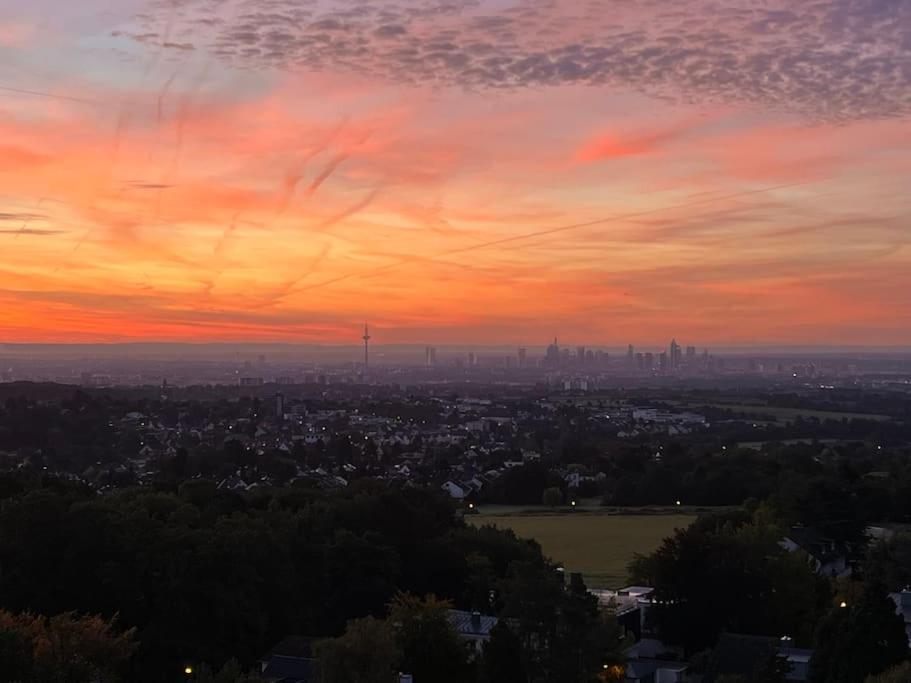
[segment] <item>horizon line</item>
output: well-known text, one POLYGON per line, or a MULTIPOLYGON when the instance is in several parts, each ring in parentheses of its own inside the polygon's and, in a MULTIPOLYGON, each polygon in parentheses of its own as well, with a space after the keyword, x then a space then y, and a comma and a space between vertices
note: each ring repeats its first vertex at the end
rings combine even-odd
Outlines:
MULTIPOLYGON (((37 347, 58 348, 104 347, 108 348, 148 346, 171 347, 183 346, 188 347, 246 347, 255 346, 331 348, 363 348, 362 340, 345 342, 289 341, 257 341, 253 340, 231 341, 212 341, 134 340, 130 341, 50 342, 39 341, 17 342, 0 342, 0 349, 37 347)), ((691 343, 679 342, 682 349, 692 345, 699 350, 772 349, 865 350, 904 351, 911 352, 911 344, 841 344, 765 342, 747 343, 703 342, 691 343)), ((546 342, 538 343, 503 342, 449 342, 445 343, 416 341, 410 342, 374 342, 372 337, 371 347, 427 348, 431 347, 438 350, 482 348, 491 349, 546 349, 550 344, 546 342)), ((587 349, 626 349, 630 346, 646 348, 662 348, 669 345, 676 337, 663 342, 646 342, 589 343, 578 341, 557 344, 562 347, 572 348, 583 347, 587 349)))

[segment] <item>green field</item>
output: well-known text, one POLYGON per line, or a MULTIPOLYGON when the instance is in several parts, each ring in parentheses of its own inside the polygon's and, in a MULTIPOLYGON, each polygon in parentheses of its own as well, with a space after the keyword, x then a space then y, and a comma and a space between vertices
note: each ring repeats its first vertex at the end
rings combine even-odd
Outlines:
POLYGON ((817 443, 821 445, 834 444, 839 443, 839 439, 823 439, 801 438, 788 439, 777 441, 761 441, 739 442, 737 445, 738 447, 751 449, 759 451, 768 443, 785 445, 810 444, 817 443))
POLYGON ((502 514, 501 510, 491 515, 486 509, 468 518, 475 525, 492 524, 500 528, 511 528, 519 537, 535 539, 541 545, 545 555, 562 564, 568 572, 581 572, 590 588, 619 588, 627 583, 627 566, 636 553, 647 553, 656 549, 662 540, 673 533, 674 529, 688 526, 696 517, 690 514, 608 514, 591 512, 502 514))
MULTIPOLYGON (((816 418, 820 420, 863 419, 869 420, 884 421, 890 420, 889 415, 830 411, 772 406, 755 404, 708 403, 711 407, 730 410, 736 413, 758 416, 763 415, 769 416, 784 422, 793 422, 797 417, 810 418, 816 418)), ((698 412, 699 404, 693 403, 679 405, 698 412)))

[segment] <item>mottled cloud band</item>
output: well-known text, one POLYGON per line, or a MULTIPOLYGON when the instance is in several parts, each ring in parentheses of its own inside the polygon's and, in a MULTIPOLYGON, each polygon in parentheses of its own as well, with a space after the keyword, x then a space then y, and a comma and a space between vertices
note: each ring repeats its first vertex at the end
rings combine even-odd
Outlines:
POLYGON ((292 0, 182 0, 156 3, 142 17, 134 39, 182 50, 204 49, 236 67, 349 71, 395 82, 455 86, 471 90, 533 88, 572 84, 629 88, 676 101, 755 103, 825 121, 904 116, 911 110, 911 4, 902 0, 767 0, 696 0, 684 3, 661 0, 532 0, 503 5, 469 0, 419 0, 413 3, 361 0, 332 3, 292 0))

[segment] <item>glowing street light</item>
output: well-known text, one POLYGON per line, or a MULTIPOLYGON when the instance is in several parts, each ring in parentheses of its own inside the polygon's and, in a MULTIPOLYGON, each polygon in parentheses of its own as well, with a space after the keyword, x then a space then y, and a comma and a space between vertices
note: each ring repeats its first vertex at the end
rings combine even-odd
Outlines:
POLYGON ((840 608, 845 608, 847 607, 847 603, 845 601, 841 601, 840 606, 840 608))
POLYGON ((193 673, 193 668, 190 666, 186 666, 184 670, 184 672, 187 676, 191 676, 193 673))

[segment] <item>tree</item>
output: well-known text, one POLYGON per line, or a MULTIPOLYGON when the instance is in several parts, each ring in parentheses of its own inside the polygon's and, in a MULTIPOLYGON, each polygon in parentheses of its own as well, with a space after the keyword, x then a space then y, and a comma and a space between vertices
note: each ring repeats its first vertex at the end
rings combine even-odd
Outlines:
POLYGON ((563 504, 564 500, 563 492, 557 487, 551 487, 544 490, 542 498, 542 502, 546 506, 553 508, 563 504))
POLYGON ((482 496, 486 501, 510 504, 536 504, 541 501, 544 490, 550 487, 559 487, 562 483, 561 478, 550 470, 546 465, 540 462, 530 462, 521 466, 509 469, 504 474, 483 490, 482 496))
POLYGON ((108 621, 98 616, 79 617, 72 613, 65 613, 49 618, 27 614, 16 615, 0 610, 0 629, 2 648, 3 675, 10 681, 53 683, 105 683, 119 680, 119 671, 136 649, 133 637, 135 630, 117 633, 115 620, 108 621))
POLYGON ((217 487, 215 482, 203 479, 196 479, 183 482, 179 488, 179 494, 182 499, 199 508, 205 508, 211 506, 217 495, 217 487))
POLYGON ((593 680, 602 672, 604 664, 615 664, 622 661, 620 632, 615 622, 606 620, 601 616, 597 599, 588 592, 580 574, 573 574, 569 585, 563 592, 557 620, 557 628, 550 655, 552 675, 548 680, 557 683, 574 683, 593 680))
POLYGON ((549 650, 555 638, 557 615, 562 598, 563 586, 555 567, 548 565, 542 567, 533 561, 511 563, 508 578, 503 582, 502 590, 504 605, 501 616, 508 618, 515 624, 517 633, 522 645, 524 669, 532 680, 546 679, 550 671, 549 650))
POLYGON ((654 587, 659 604, 653 612, 662 637, 669 642, 682 645, 691 653, 713 645, 722 631, 779 637, 786 633, 799 642, 809 642, 812 636, 807 626, 814 624, 828 594, 828 588, 807 565, 777 546, 778 535, 776 527, 750 523, 749 519, 735 516, 730 518, 704 518, 683 531, 679 530, 651 555, 637 558, 630 567, 633 581, 654 587))
POLYGON ((393 683, 397 678, 396 672, 400 654, 393 632, 388 623, 371 617, 350 621, 344 634, 338 638, 325 640, 315 644, 314 653, 318 662, 316 679, 318 683, 393 683))
POLYGON ((759 662, 754 671, 751 679, 756 683, 787 683, 788 675, 792 669, 792 664, 785 658, 773 651, 759 662))
POLYGON ((883 672, 877 675, 871 675, 866 678, 865 683, 906 683, 911 680, 911 661, 907 661, 883 672))
POLYGON ((898 533, 891 539, 879 541, 869 546, 864 570, 866 575, 874 577, 885 582, 888 587, 895 589, 911 585, 911 533, 898 533))
POLYGON ((4 628, 0 633, 0 683, 11 683, 29 680, 32 676, 34 669, 33 645, 29 637, 21 631, 14 628, 4 628))
POLYGON ((495 595, 494 587, 496 576, 492 563, 488 557, 478 553, 471 553, 465 559, 467 574, 465 581, 466 589, 465 599, 473 610, 483 611, 490 609, 492 602, 492 595, 495 595))
POLYGON ((587 591, 580 577, 564 587, 562 575, 553 565, 531 562, 514 562, 503 585, 504 606, 502 615, 516 624, 516 633, 522 644, 524 670, 532 681, 546 681, 550 683, 576 683, 593 680, 602 672, 604 664, 622 662, 621 648, 624 644, 620 637, 616 622, 604 620, 599 612, 597 599, 587 591))
POLYGON ((908 657, 909 651, 903 620, 895 612, 895 605, 888 596, 884 585, 877 581, 870 581, 865 587, 864 592, 856 605, 834 608, 819 624, 813 656, 810 663, 810 680, 814 683, 855 683, 902 662, 908 657))
POLYGON ((195 675, 194 680, 195 683, 259 683, 263 680, 257 675, 252 673, 246 673, 236 659, 231 659, 215 674, 208 666, 203 665, 195 675))
POLYGON ((431 595, 422 599, 409 594, 398 594, 391 603, 389 619, 394 626, 396 639, 402 654, 401 670, 414 676, 415 683, 461 683, 469 677, 470 668, 467 648, 448 620, 447 611, 450 607, 449 603, 438 599, 431 595))
POLYGON ((500 621, 492 628, 490 640, 485 644, 480 666, 480 683, 526 683, 528 679, 524 671, 522 660, 522 646, 518 637, 510 630, 505 621, 500 621))
MULTIPOLYGON (((75 607, 89 614, 120 614, 123 627, 136 627, 139 646, 123 674, 132 683, 167 681, 189 663, 222 663, 235 656, 246 666, 287 633, 338 636, 351 619, 386 616, 390 600, 399 592, 441 595, 489 611, 500 604, 500 584, 515 561, 545 564, 539 545, 495 528, 466 526, 443 492, 418 489, 392 489, 381 482, 355 481, 343 491, 331 492, 295 487, 279 490, 261 488, 246 494, 232 493, 194 482, 176 492, 166 490, 130 489, 99 497, 89 489, 48 478, 35 478, 0 504, 0 593, 8 610, 56 614, 75 607)), ((15 646, 8 643, 9 657, 15 657, 15 646)))

